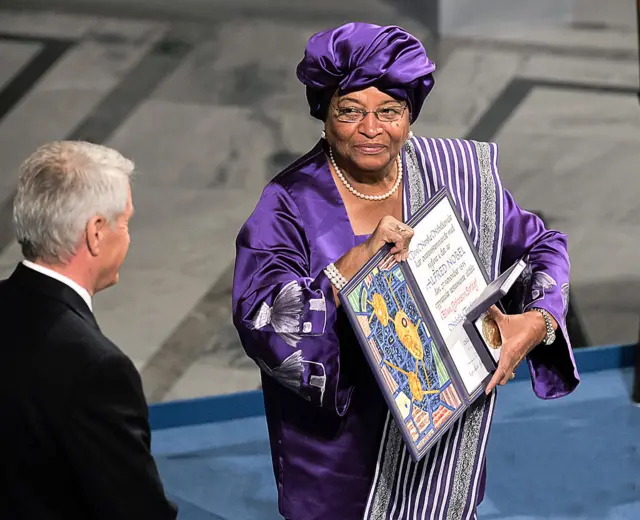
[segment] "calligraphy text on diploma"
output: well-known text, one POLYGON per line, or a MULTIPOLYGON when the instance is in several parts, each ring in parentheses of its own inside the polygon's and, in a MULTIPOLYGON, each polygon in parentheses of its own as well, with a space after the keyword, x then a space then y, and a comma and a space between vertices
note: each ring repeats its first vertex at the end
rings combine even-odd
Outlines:
POLYGON ((440 333, 458 370, 468 392, 472 393, 484 379, 488 373, 462 326, 468 309, 487 285, 474 255, 448 199, 444 198, 415 226, 408 261, 422 295, 429 308, 440 333))

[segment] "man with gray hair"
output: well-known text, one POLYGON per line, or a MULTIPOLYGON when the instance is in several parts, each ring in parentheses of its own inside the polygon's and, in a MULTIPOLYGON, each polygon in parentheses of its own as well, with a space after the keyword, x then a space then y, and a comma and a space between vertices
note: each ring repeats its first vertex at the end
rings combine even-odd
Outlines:
POLYGON ((44 144, 22 164, 13 208, 17 238, 25 258, 8 279, 0 282, 0 328, 3 334, 0 355, 0 519, 158 519, 176 519, 176 507, 167 500, 150 448, 148 410, 139 374, 129 358, 102 334, 92 312, 92 298, 97 292, 115 284, 130 243, 128 224, 133 212, 130 181, 135 165, 113 149, 85 142, 65 141, 44 144))

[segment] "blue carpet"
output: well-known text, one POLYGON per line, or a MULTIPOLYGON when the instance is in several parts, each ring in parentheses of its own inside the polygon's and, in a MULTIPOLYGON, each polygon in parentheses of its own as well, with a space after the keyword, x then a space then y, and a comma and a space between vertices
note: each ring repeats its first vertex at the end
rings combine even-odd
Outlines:
MULTIPOLYGON (((488 489, 479 513, 482 520, 640 520, 640 409, 630 404, 631 369, 596 372, 584 374, 582 384, 572 396, 555 401, 541 401, 534 397, 529 382, 514 382, 500 390, 488 453, 488 489)), ((167 491, 180 507, 182 520, 281 520, 276 508, 276 493, 270 461, 266 426, 263 416, 245 419, 163 430, 153 431, 153 448, 167 491)))

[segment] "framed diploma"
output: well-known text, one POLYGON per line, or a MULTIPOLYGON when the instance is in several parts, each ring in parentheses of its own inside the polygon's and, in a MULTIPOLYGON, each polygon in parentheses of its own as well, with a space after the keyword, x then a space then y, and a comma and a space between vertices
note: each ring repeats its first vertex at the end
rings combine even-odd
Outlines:
POLYGON ((398 264, 389 253, 391 246, 383 247, 338 294, 363 350, 414 460, 419 461, 485 389, 498 362, 501 343, 499 330, 486 311, 503 297, 523 270, 525 263, 520 261, 491 283, 448 190, 444 187, 408 223, 414 230, 408 261, 398 264))

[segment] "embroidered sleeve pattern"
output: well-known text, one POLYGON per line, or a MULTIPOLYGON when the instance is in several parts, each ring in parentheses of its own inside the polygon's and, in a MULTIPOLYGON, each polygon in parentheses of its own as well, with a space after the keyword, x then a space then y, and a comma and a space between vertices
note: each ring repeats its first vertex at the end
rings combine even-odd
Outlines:
POLYGON ((281 186, 270 184, 266 188, 253 214, 242 228, 238 237, 233 293, 233 319, 244 350, 257 364, 265 376, 314 405, 330 409, 341 415, 346 412, 352 390, 350 386, 343 384, 340 375, 340 345, 335 326, 337 313, 331 282, 323 270, 311 274, 307 239, 300 215, 291 197, 281 186))

